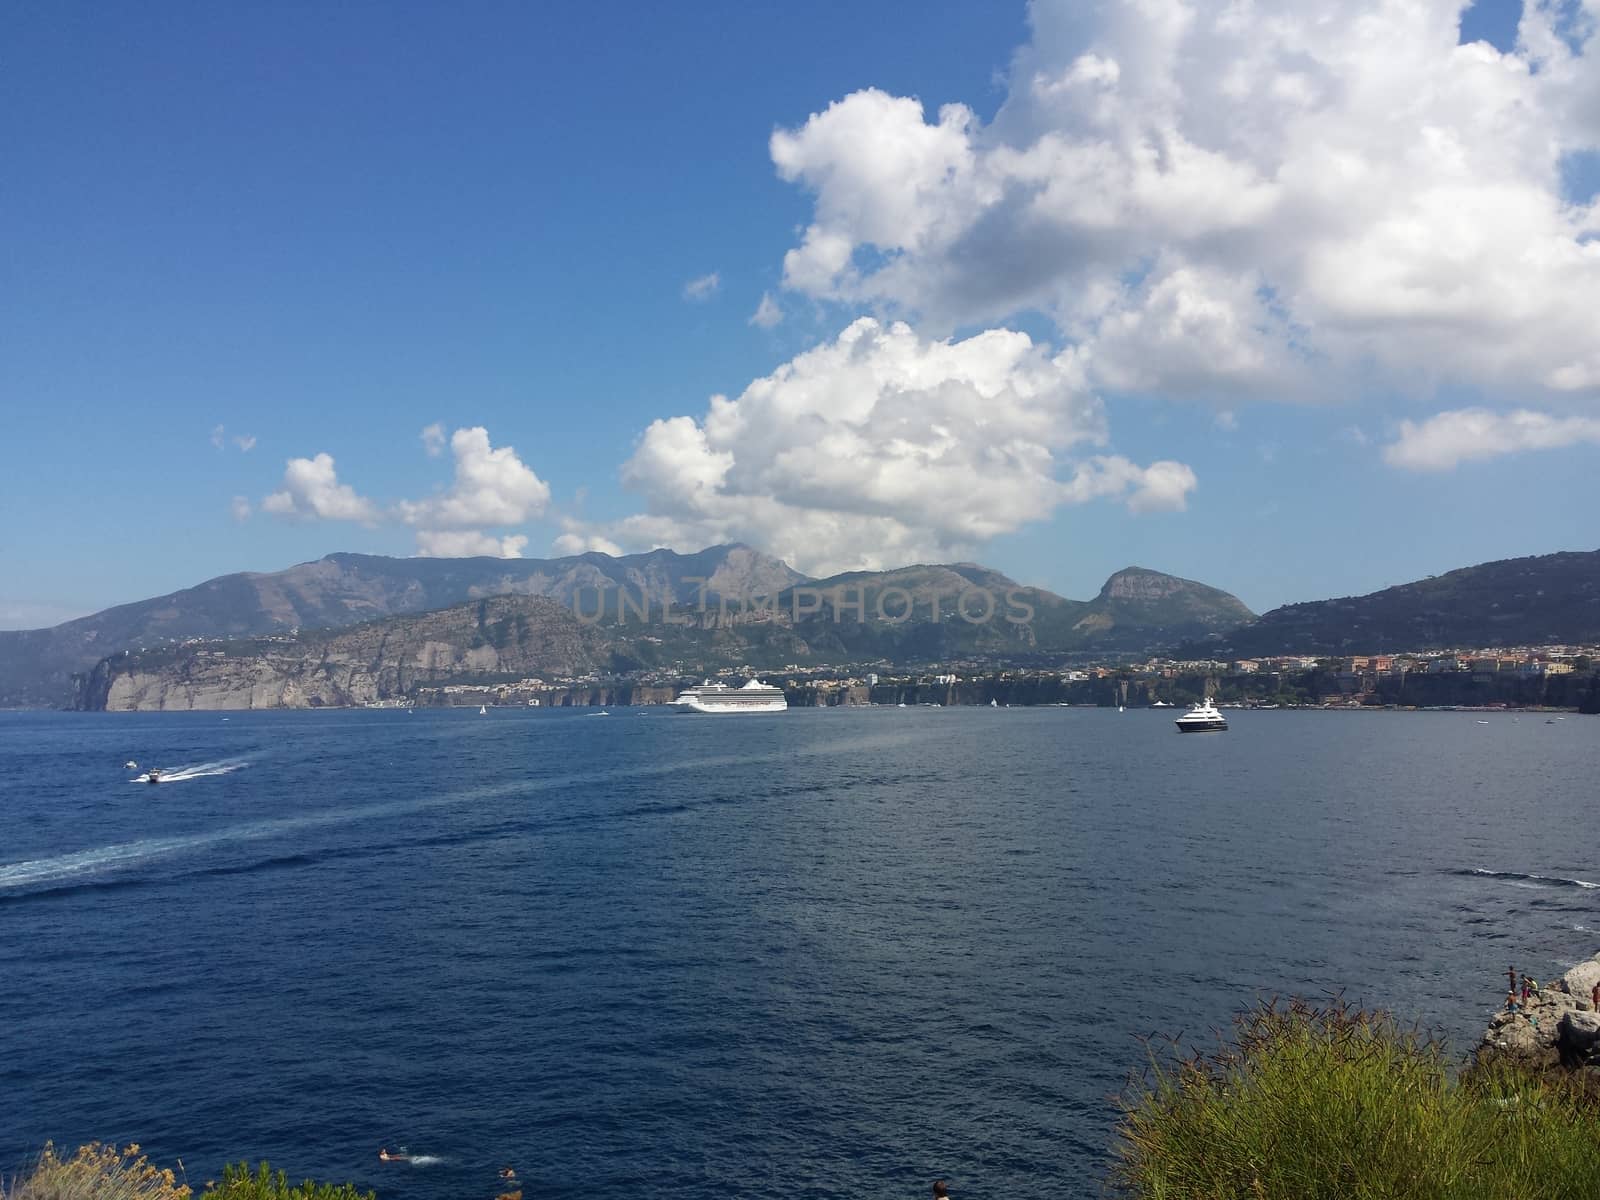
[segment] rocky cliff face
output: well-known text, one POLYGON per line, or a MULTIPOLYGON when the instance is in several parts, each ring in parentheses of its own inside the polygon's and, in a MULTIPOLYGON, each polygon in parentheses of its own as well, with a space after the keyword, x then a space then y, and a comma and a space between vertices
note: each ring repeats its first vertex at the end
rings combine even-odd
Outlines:
POLYGON ((531 597, 499 597, 415 617, 392 618, 343 631, 115 655, 100 662, 82 683, 76 707, 93 710, 124 711, 211 709, 295 708, 361 704, 407 696, 417 687, 471 678, 579 675, 606 667, 612 649, 609 641, 554 600, 531 597))
POLYGON ((806 578, 780 561, 736 543, 685 555, 668 550, 618 557, 595 553, 550 560, 454 559, 402 559, 338 553, 274 573, 223 576, 169 595, 123 605, 46 630, 0 631, 0 706, 58 706, 71 701, 73 674, 89 671, 99 659, 122 650, 148 650, 190 639, 245 638, 310 629, 338 629, 387 616, 420 613, 497 595, 544 596, 569 605, 580 592, 627 591, 654 604, 695 602, 703 579, 730 594, 769 594, 806 578))
POLYGON ((1171 646, 1184 640, 1232 630, 1254 619, 1254 614, 1233 595, 1207 585, 1139 567, 1130 567, 1113 574, 1073 627, 1083 639, 1102 646, 1131 649, 1144 646, 1171 646))

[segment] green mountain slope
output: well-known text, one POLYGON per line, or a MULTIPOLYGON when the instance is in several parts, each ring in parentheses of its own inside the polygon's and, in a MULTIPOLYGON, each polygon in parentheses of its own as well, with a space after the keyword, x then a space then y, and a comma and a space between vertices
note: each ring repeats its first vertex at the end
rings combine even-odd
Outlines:
POLYGON ((1075 624, 1074 631, 1095 648, 1134 650, 1175 645, 1186 640, 1227 631, 1254 619, 1255 614, 1231 594, 1197 582, 1138 567, 1129 567, 1112 575, 1075 624))
POLYGON ((1255 622, 1224 637, 1210 652, 1236 657, 1292 653, 1329 654, 1546 644, 1591 644, 1600 641, 1600 551, 1570 552, 1490 562, 1362 596, 1289 605, 1264 614, 1255 622))

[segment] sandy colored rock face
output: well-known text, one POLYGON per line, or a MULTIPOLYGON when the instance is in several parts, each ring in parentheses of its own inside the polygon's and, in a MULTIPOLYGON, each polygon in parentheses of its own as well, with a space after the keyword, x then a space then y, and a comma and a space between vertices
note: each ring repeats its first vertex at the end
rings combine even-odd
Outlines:
POLYGON ((1600 960, 1591 959, 1574 967, 1565 974, 1562 981, 1568 992, 1575 997, 1587 1001, 1591 1000, 1593 988, 1600 983, 1600 960))

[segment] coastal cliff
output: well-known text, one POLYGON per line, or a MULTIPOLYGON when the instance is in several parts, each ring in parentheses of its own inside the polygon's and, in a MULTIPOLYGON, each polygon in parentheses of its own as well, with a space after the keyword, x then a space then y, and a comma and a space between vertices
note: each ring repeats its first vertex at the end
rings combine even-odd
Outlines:
POLYGON ((1495 1014, 1476 1051, 1480 1062, 1503 1055, 1527 1066, 1583 1068, 1600 1073, 1600 1014, 1592 1004, 1595 986, 1600 983, 1600 954, 1568 970, 1561 980, 1546 985, 1527 1002, 1495 1014))
POLYGON ((603 636, 577 620, 563 604, 542 597, 502 596, 415 617, 391 618, 342 630, 114 655, 101 661, 80 682, 75 708, 97 711, 233 710, 358 705, 409 697, 417 688, 447 684, 466 678, 491 681, 535 675, 579 675, 609 667, 613 648, 603 636))

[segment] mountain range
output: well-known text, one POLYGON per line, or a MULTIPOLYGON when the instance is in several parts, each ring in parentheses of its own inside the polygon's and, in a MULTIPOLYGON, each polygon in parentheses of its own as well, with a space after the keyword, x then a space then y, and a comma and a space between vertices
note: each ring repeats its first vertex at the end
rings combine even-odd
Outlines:
POLYGON ((227 575, 169 595, 123 605, 49 629, 0 632, 0 707, 61 706, 74 702, 76 678, 117 655, 116 670, 171 669, 186 659, 268 655, 281 667, 272 686, 297 677, 297 664, 365 653, 374 629, 387 650, 363 662, 367 676, 439 679, 486 662, 482 647, 496 645, 495 672, 561 675, 593 671, 612 672, 869 661, 935 662, 976 655, 1013 659, 1074 653, 1138 654, 1169 651, 1184 657, 1235 658, 1287 653, 1336 654, 1463 647, 1600 642, 1600 551, 1572 552, 1487 563, 1363 596, 1284 606, 1257 618, 1237 598, 1213 587, 1135 566, 1115 573, 1091 601, 1070 600, 969 562, 810 578, 749 546, 734 543, 686 555, 667 550, 617 557, 594 553, 549 560, 409 559, 338 553, 276 573, 227 575), (510 642, 486 629, 509 619, 525 632, 510 642), (485 611, 480 602, 503 597, 524 602, 485 611), (360 626, 351 641, 330 641, 338 631, 360 626), (221 638, 239 642, 219 653, 221 638))
POLYGON ((338 628, 386 616, 419 613, 495 595, 545 596, 568 604, 585 591, 625 588, 654 602, 688 603, 698 595, 699 579, 727 594, 768 593, 806 578, 779 561, 739 544, 684 555, 666 549, 618 558, 596 553, 549 560, 395 558, 339 553, 273 573, 232 573, 171 594, 118 606, 44 630, 0 631, 0 707, 58 706, 71 700, 74 676, 109 654, 128 649, 151 648, 190 639, 245 638, 310 629, 338 628))
POLYGON ((679 625, 653 631, 654 642, 618 641, 619 661, 638 662, 640 647, 667 646, 708 665, 742 653, 767 660, 827 662, 864 658, 927 661, 964 653, 1126 651, 1224 632, 1253 616, 1239 600, 1215 588, 1136 567, 1120 572, 1090 601, 1069 600, 975 564, 931 565, 810 579, 779 560, 740 543, 683 555, 667 549, 619 557, 593 553, 548 560, 391 558, 339 553, 277 572, 229 574, 171 594, 120 606, 47 629, 0 632, 0 707, 61 706, 72 701, 75 678, 104 658, 125 651, 165 651, 184 642, 318 632, 386 618, 432 612, 496 596, 539 597, 616 624, 622 596, 625 620, 647 611, 652 625, 661 626, 663 613, 694 621, 693 635, 679 625), (751 600, 770 599, 784 620, 751 600), (977 594, 986 593, 994 610, 986 616, 977 594), (1024 609, 1031 609, 1029 622, 1007 621, 1024 609), (834 608, 838 588, 847 599, 844 612, 834 608), (969 594, 965 616, 955 608, 961 594, 969 594), (847 606, 857 596, 862 604, 859 616, 847 606))
POLYGON ((1600 643, 1600 551, 1558 553, 1489 562, 1364 595, 1278 607, 1209 646, 1196 646, 1207 654, 1233 658, 1292 653, 1331 655, 1438 649, 1600 643))

